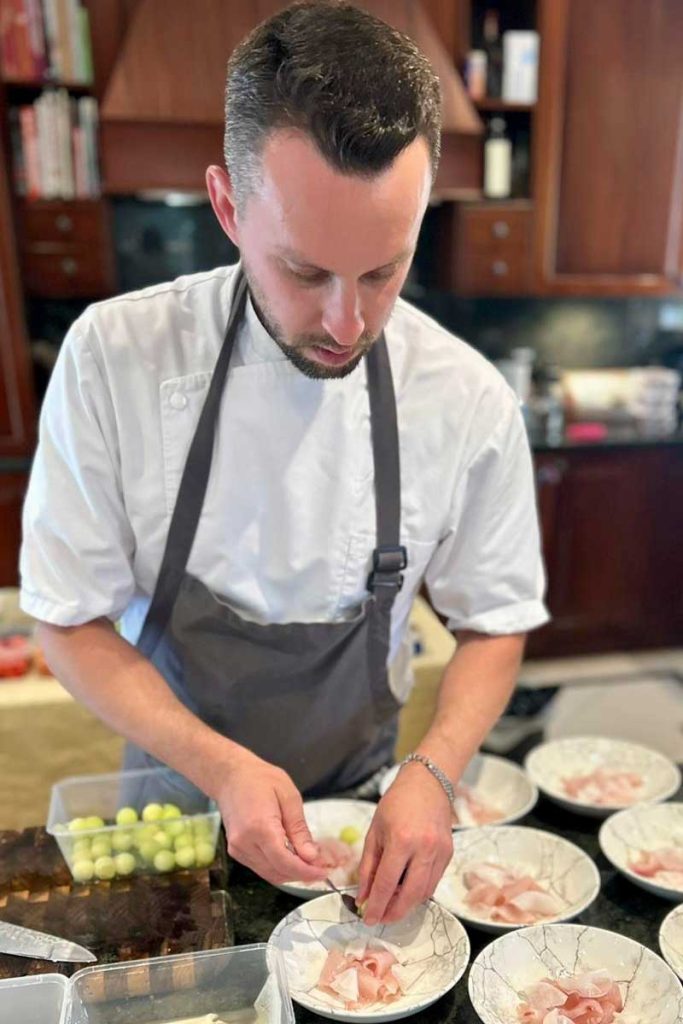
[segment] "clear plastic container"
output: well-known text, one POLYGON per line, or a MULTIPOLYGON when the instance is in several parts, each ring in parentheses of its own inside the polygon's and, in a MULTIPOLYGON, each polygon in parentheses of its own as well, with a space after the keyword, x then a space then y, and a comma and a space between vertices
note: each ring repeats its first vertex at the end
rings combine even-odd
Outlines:
POLYGON ((88 967, 74 974, 71 980, 70 1006, 65 1024, 170 1024, 177 1021, 213 1020, 212 1014, 223 1024, 292 1024, 295 1020, 280 954, 262 943, 110 965, 88 967))
POLYGON ((66 978, 57 974, 45 974, 28 977, 22 977, 0 981, 0 1023, 5 1024, 66 1024, 68 982, 66 978))
POLYGON ((171 871, 208 867, 214 860, 221 817, 214 802, 173 771, 163 768, 67 778, 52 786, 46 831, 55 838, 75 880, 85 883, 142 873, 167 873, 171 871), (131 824, 115 824, 116 813, 123 807, 133 808, 139 817, 148 804, 155 804, 163 817, 153 821, 140 820, 131 824), (106 822, 102 827, 98 822, 88 825, 86 818, 98 818, 106 822))

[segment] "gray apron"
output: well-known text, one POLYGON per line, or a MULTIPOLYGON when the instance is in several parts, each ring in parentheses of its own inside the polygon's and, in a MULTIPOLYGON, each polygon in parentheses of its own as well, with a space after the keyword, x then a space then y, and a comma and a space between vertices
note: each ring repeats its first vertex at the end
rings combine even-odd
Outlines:
MULTIPOLYGON (((245 307, 247 292, 246 280, 239 270, 225 336, 186 461, 153 596, 137 647, 156 666, 180 701, 210 727, 288 772, 304 796, 316 796, 348 790, 392 760, 399 706, 389 687, 387 667, 391 611, 407 561, 405 548, 400 545, 400 474, 396 410, 392 377, 383 334, 366 356, 375 478, 377 542, 367 583, 368 595, 352 618, 328 623, 259 624, 242 618, 186 569, 200 518, 211 467, 215 430, 232 350, 245 307)), ((150 767, 160 763, 138 748, 128 745, 124 762, 126 768, 150 767)), ((195 788, 178 775, 177 789, 195 788)))

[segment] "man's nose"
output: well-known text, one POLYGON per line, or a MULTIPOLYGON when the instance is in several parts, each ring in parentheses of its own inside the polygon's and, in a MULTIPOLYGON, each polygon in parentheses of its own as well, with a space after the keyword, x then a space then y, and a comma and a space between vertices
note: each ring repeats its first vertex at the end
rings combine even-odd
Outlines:
POLYGON ((365 324, 360 307, 360 298, 356 287, 338 284, 323 310, 322 327, 334 340, 341 347, 352 347, 356 345, 364 330, 365 324))

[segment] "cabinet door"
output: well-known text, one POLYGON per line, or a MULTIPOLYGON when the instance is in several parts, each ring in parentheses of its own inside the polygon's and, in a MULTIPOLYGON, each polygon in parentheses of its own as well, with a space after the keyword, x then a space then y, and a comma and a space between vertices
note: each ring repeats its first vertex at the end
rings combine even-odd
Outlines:
POLYGON ((542 46, 538 104, 534 137, 534 172, 537 200, 535 251, 535 286, 540 292, 559 294, 659 294, 681 288, 681 239, 683 227, 683 2, 676 0, 541 0, 539 13, 542 46))
POLYGON ((647 626, 655 611, 652 605, 652 547, 657 525, 650 484, 652 475, 651 453, 645 450, 577 451, 560 457, 542 455, 535 457, 539 507, 548 581, 547 601, 554 620, 529 638, 528 656, 568 655, 652 645, 653 639, 647 626))
POLYGON ((21 510, 28 479, 25 474, 7 473, 0 473, 0 587, 18 586, 18 563, 21 533, 21 510))
POLYGON ((0 456, 28 455, 32 449, 34 436, 34 407, 29 352, 17 266, 15 240, 12 218, 8 176, 9 163, 0 136, 0 456))

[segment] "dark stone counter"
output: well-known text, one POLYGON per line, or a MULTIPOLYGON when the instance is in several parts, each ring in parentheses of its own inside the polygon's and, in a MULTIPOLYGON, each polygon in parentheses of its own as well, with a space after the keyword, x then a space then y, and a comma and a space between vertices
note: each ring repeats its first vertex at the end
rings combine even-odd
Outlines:
MULTIPOLYGON (((614 931, 638 941, 660 954, 658 943, 659 926, 673 904, 648 893, 632 884, 613 869, 600 851, 597 836, 602 820, 577 816, 561 809, 541 798, 535 810, 519 823, 558 834, 578 845, 595 860, 601 875, 601 891, 595 902, 576 920, 581 923, 614 931)), ((296 907, 301 901, 272 887, 240 865, 232 865, 229 889, 234 908, 235 943, 240 944, 266 941, 278 921, 296 907)), ((469 1000, 466 973, 456 987, 431 1007, 418 1015, 422 1024, 477 1024, 478 1018, 469 1000)), ((471 944, 473 959, 495 937, 466 925, 471 944)), ((322 1019, 295 1004, 296 1021, 300 1024, 312 1024, 322 1019)))

